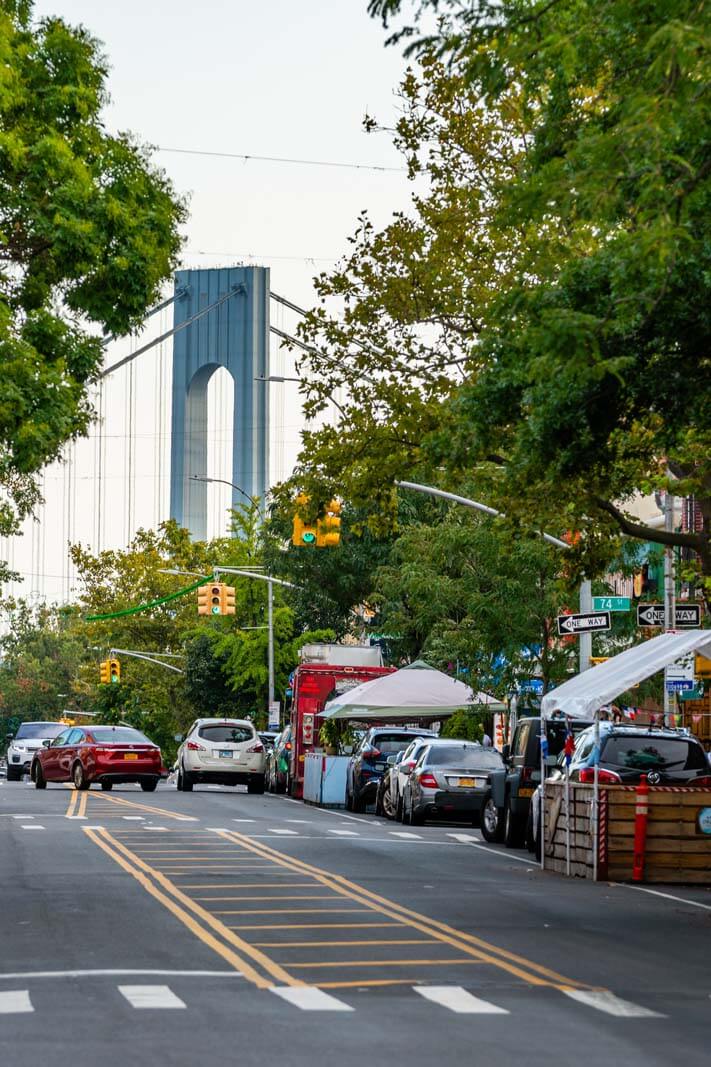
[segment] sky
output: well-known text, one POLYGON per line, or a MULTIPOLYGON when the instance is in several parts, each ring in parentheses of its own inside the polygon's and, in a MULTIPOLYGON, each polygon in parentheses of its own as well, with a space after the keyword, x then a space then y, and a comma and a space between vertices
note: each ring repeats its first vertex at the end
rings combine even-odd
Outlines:
MULTIPOLYGON (((102 43, 110 65, 108 86, 111 101, 103 118, 109 130, 131 131, 140 141, 156 146, 154 159, 170 176, 178 193, 189 198, 189 218, 185 228, 184 267, 218 267, 244 262, 270 266, 272 289, 304 307, 314 302, 313 275, 330 269, 347 248, 359 214, 366 209, 377 227, 385 225, 394 211, 406 209, 412 192, 388 133, 365 134, 361 126, 366 112, 391 128, 398 115, 397 89, 406 65, 397 49, 385 47, 385 30, 367 15, 367 0, 201 0, 200 5, 180 0, 35 0, 35 17, 59 15, 72 25, 82 24, 102 43), (187 154, 185 150, 373 165, 379 170, 236 159, 187 154)), ((153 527, 168 516, 170 379, 170 344, 166 343, 140 359, 132 372, 112 374, 102 399, 103 432, 68 449, 66 462, 47 469, 42 480, 46 502, 20 538, 0 543, 0 554, 21 573, 24 581, 5 589, 5 593, 60 601, 74 596, 76 576, 67 554, 68 543, 78 541, 94 550, 125 546, 139 526, 153 527)), ((272 482, 287 476, 296 458, 303 421, 297 384, 272 384, 272 482)), ((218 372, 211 381, 208 474, 229 479, 228 450, 232 413, 226 372, 218 372)), ((214 484, 208 491, 208 535, 225 533, 230 489, 214 484)), ((273 373, 295 373, 289 356, 272 344, 273 373)), ((297 318, 275 307, 272 324, 293 333, 297 318)), ((138 342, 126 338, 108 351, 108 363, 129 353, 138 342)), ((171 328, 170 311, 151 319, 153 332, 171 328)))

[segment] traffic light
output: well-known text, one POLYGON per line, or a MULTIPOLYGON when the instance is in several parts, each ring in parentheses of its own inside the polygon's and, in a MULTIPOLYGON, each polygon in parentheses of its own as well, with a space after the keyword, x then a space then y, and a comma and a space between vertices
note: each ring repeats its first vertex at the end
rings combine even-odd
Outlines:
POLYGON ((110 684, 111 679, 110 672, 110 660, 105 660, 100 663, 100 680, 101 684, 110 684))
POLYGON ((606 656, 599 657, 595 657, 591 656, 589 659, 590 664, 594 666, 595 665, 605 662, 610 658, 606 656))
POLYGON ((340 541, 340 535, 341 519, 340 515, 342 506, 340 502, 334 499, 329 502, 326 508, 326 513, 323 519, 319 521, 318 525, 317 544, 318 547, 335 547, 339 545, 340 541))
POLYGON ((236 601, 235 588, 223 584, 221 587, 221 614, 226 615, 234 615, 236 611, 236 601))
POLYGON ((119 659, 113 658, 109 660, 109 666, 110 684, 116 684, 120 683, 121 671, 119 659))
MULTIPOLYGON (((317 524, 309 524, 305 523, 298 512, 294 515, 293 524, 292 543, 296 546, 303 547, 316 545, 318 536, 318 528, 317 524)), ((308 504, 309 498, 303 494, 299 494, 295 500, 297 508, 302 508, 308 504)))
POLYGON ((209 613, 212 615, 218 615, 222 614, 222 586, 219 582, 208 586, 208 591, 209 613))
POLYGON ((210 593, 210 585, 203 585, 198 588, 197 593, 198 615, 206 615, 210 614, 210 607, 209 603, 210 593))

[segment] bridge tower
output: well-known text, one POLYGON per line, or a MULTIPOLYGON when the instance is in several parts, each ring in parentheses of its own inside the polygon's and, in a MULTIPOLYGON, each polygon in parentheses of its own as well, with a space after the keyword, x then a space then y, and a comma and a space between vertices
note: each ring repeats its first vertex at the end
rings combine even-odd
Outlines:
MULTIPOLYGON (((232 435, 232 481, 251 496, 264 498, 269 487, 269 388, 254 378, 269 375, 269 325, 270 273, 268 267, 242 267, 184 270, 175 274, 174 328, 189 322, 173 336, 173 357, 170 515, 201 541, 207 537, 207 483, 191 480, 191 475, 207 476, 207 386, 217 368, 226 367, 234 383, 234 409, 232 435)), ((239 491, 233 488, 233 503, 245 502, 239 491)))

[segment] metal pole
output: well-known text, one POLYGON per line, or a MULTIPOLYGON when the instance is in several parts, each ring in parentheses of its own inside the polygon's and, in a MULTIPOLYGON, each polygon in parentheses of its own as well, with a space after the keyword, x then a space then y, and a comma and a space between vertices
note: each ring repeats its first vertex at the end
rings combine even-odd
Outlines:
MULTIPOLYGON (((666 546, 664 556, 664 623, 666 632, 675 629, 675 592, 673 558, 673 550, 671 546, 666 546)), ((666 532, 672 532, 674 524, 674 499, 671 493, 666 492, 664 503, 664 527, 666 532)), ((666 677, 665 675, 664 698, 664 726, 671 726, 671 701, 670 694, 666 688, 666 677)))
MULTIPOLYGON (((579 672, 581 673, 591 667, 590 661, 592 654, 592 632, 582 632, 579 636, 579 672)), ((592 611, 592 603, 591 580, 585 579, 581 582, 579 591, 580 613, 588 613, 592 611)))
POLYGON ((267 709, 268 715, 274 699, 274 642, 273 619, 273 582, 269 580, 268 585, 268 707, 267 709))
POLYGON ((595 712, 594 731, 594 771, 592 813, 592 833, 593 839, 592 843, 593 861, 593 881, 597 881, 598 871, 598 859, 599 835, 598 831, 599 809, 599 769, 600 747, 600 714, 599 709, 595 712))

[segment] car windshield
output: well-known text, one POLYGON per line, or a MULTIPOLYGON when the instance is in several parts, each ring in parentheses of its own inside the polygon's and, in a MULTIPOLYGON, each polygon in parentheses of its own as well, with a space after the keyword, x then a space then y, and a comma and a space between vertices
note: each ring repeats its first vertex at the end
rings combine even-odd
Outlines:
POLYGON ((65 724, 53 722, 36 722, 34 723, 24 723, 19 726, 16 736, 16 740, 25 739, 51 739, 56 737, 67 728, 65 724))
POLYGON ((394 734, 386 735, 376 735, 372 741, 372 746, 384 754, 395 754, 403 750, 411 739, 413 735, 394 734))
POLYGON ((431 747, 425 759, 426 766, 435 766, 489 770, 498 769, 503 766, 503 759, 496 749, 473 746, 439 745, 431 747))
POLYGON ((602 759, 605 765, 644 771, 652 770, 673 771, 706 769, 706 762, 703 750, 699 745, 684 738, 660 737, 646 735, 627 737, 617 735, 609 738, 602 752, 602 759))
POLYGON ((215 744, 228 743, 235 744, 251 740, 254 736, 254 732, 252 728, 248 726, 225 724, 216 724, 201 726, 198 732, 200 737, 215 744))
POLYGON ((90 736, 95 742, 103 744, 151 744, 150 740, 143 734, 137 730, 126 727, 116 726, 118 727, 98 727, 90 730, 90 736))

